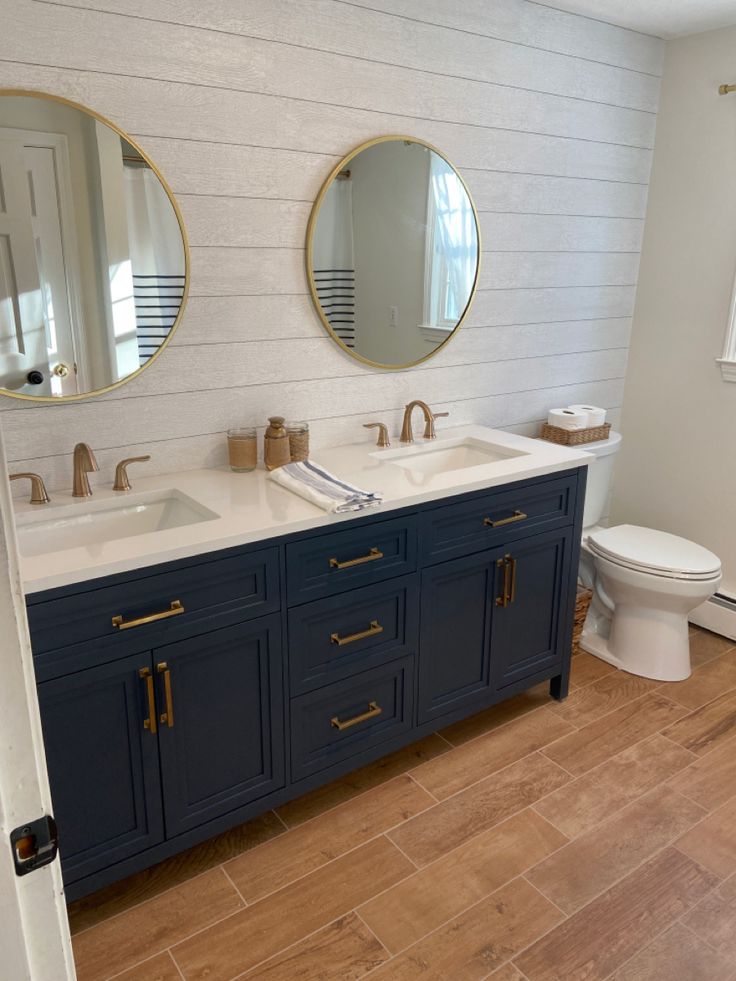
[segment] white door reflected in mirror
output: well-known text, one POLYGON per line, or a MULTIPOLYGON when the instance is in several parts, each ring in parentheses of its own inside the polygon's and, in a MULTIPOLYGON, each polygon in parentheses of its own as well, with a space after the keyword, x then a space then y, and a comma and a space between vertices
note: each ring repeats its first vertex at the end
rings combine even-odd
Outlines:
POLYGON ((88 109, 43 93, 17 93, 0 90, 0 389, 12 396, 58 400, 106 390, 138 372, 162 349, 176 325, 185 299, 187 279, 187 250, 182 223, 171 194, 147 157, 124 133, 88 109))
POLYGON ((478 276, 480 249, 477 217, 468 190, 459 174, 439 151, 421 141, 399 137, 384 137, 357 148, 338 165, 323 187, 313 209, 307 235, 307 269, 313 301, 325 327, 347 352, 372 365, 389 368, 405 367, 425 360, 447 341, 460 324, 470 304, 478 276))

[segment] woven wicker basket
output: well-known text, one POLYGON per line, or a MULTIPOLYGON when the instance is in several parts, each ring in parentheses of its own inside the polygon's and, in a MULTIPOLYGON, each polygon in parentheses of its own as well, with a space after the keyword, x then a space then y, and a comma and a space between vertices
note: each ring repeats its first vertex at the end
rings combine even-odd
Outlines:
POLYGON ((578 430, 567 430, 544 423, 541 430, 540 438, 557 444, 569 446, 579 445, 609 439, 611 424, 607 423, 601 426, 578 430))
POLYGON ((574 618, 572 642, 572 654, 574 655, 580 652, 579 643, 580 638, 592 597, 592 591, 586 588, 578 586, 574 618))

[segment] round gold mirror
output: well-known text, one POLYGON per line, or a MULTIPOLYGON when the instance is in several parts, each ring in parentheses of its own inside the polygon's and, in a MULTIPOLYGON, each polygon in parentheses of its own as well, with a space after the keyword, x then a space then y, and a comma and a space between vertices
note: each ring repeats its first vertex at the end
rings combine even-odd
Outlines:
POLYGON ((366 142, 347 155, 330 173, 312 209, 307 232, 306 265, 311 295, 321 321, 334 340, 350 355, 371 366, 389 369, 407 368, 431 357, 454 335, 466 315, 476 287, 480 261, 480 234, 477 215, 469 192, 461 176, 441 152, 425 142, 409 137, 385 136, 366 142))
POLYGON ((180 320, 188 291, 189 253, 182 217, 169 187, 146 153, 118 127, 90 109, 65 99, 40 92, 0 89, 0 393, 13 397, 52 402, 74 400, 108 391, 135 376, 162 354, 180 320))

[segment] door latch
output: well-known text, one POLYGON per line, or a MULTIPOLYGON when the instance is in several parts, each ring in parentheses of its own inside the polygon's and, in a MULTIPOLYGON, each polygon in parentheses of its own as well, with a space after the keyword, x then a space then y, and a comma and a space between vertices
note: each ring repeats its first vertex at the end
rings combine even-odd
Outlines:
POLYGON ((13 830, 10 834, 10 839, 16 875, 23 876, 54 861, 58 853, 58 836, 56 823, 53 817, 45 814, 43 817, 13 830))

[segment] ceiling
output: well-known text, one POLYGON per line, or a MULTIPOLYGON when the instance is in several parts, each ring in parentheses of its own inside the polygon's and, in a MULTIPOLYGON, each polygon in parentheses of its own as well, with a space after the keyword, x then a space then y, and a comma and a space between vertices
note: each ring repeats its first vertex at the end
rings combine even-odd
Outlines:
POLYGON ((668 39, 729 26, 736 26, 736 0, 535 0, 545 5, 572 12, 644 33, 668 39))

